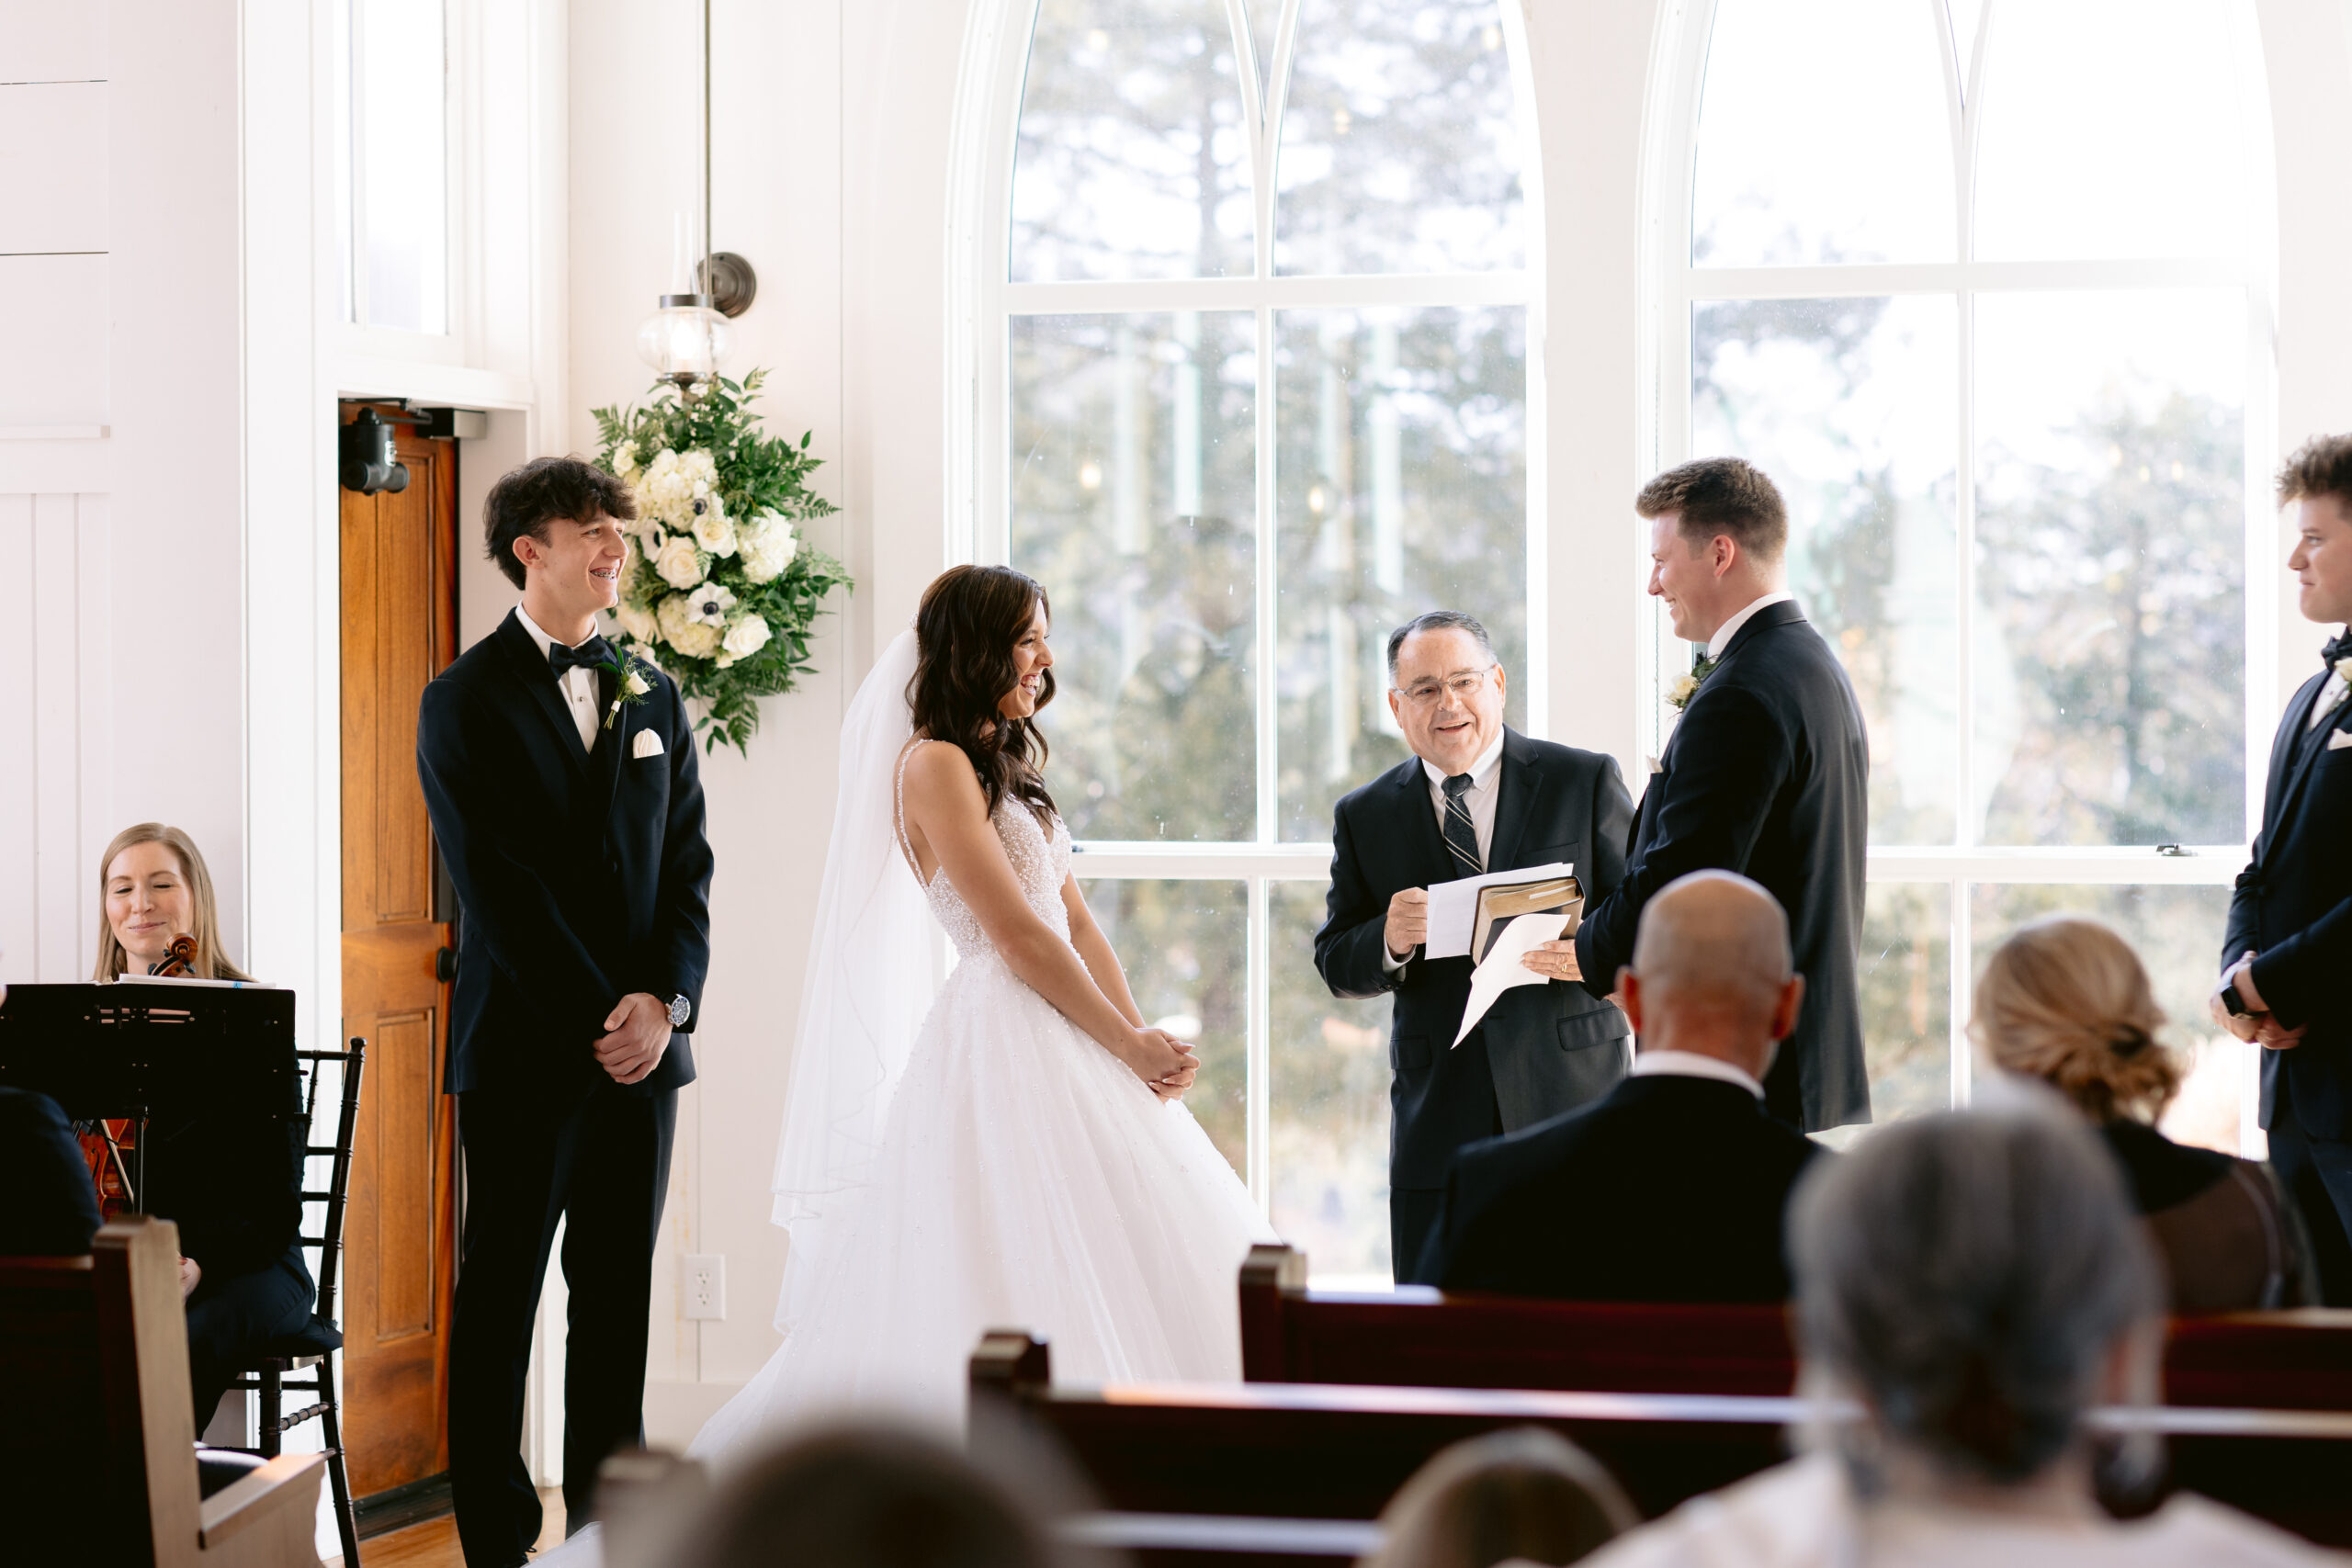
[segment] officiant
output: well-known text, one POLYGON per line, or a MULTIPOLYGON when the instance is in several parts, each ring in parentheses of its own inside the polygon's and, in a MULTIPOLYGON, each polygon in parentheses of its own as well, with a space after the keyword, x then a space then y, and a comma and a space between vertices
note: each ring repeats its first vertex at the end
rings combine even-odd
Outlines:
POLYGON ((1392 1258, 1397 1280, 1412 1282, 1454 1150, 1470 1142, 1526 1127, 1600 1097, 1627 1072, 1629 1027, 1621 1010, 1582 987, 1572 942, 1549 943, 1522 961, 1547 980, 1506 990, 1457 1046, 1475 964, 1469 957, 1427 957, 1429 886, 1488 872, 1571 863, 1588 903, 1607 895, 1622 877, 1633 806, 1612 757, 1521 736, 1503 723, 1507 678, 1482 624, 1467 614, 1445 609, 1419 615, 1388 637, 1389 706, 1415 756, 1337 802, 1327 919, 1314 943, 1317 970, 1335 996, 1360 999, 1393 992, 1390 1204, 1392 1258))

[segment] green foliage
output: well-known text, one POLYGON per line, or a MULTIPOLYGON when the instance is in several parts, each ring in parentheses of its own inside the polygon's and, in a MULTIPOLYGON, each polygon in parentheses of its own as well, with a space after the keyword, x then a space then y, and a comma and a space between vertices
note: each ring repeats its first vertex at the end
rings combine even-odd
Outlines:
POLYGON ((600 440, 598 464, 631 483, 641 514, 631 529, 635 547, 619 611, 625 646, 673 675, 683 694, 703 709, 696 724, 711 750, 723 741, 744 753, 759 727, 758 698, 793 691, 800 676, 816 673, 808 655, 814 623, 834 588, 854 588, 842 564, 809 546, 789 525, 829 515, 838 509, 808 487, 821 459, 812 456, 807 432, 797 444, 762 433, 751 406, 767 373, 755 368, 738 382, 720 377, 691 401, 667 383, 657 384, 644 404, 594 410, 600 440), (709 456, 709 489, 731 527, 745 539, 782 527, 792 536, 790 561, 773 576, 758 581, 733 533, 715 550, 694 539, 688 515, 649 476, 663 453, 709 456), (665 541, 694 541, 701 581, 682 591, 654 569, 665 541), (756 650, 731 655, 713 637, 756 617, 769 633, 756 650), (725 605, 725 626, 678 627, 684 603, 700 599, 725 605))

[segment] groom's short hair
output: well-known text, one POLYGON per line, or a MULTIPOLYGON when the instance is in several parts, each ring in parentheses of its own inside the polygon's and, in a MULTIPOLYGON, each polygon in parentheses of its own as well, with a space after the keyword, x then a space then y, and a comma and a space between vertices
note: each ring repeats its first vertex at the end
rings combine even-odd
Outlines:
POLYGON ((2311 439, 2284 461, 2278 477, 2278 504, 2282 507, 2299 500, 2332 494, 2347 512, 2352 513, 2352 435, 2324 435, 2311 439))
POLYGON ((514 541, 526 535, 545 544, 548 525, 559 520, 583 523, 601 513, 625 523, 637 517, 636 504, 628 489, 618 478, 594 465, 572 457, 536 458, 497 479, 484 501, 484 532, 488 556, 518 590, 526 585, 526 570, 514 552, 514 541))
POLYGON ((1693 549, 1718 535, 1731 536, 1742 551, 1765 565, 1776 564, 1784 555, 1788 536, 1787 509, 1773 481, 1755 466, 1735 457, 1692 460, 1658 475, 1640 491, 1634 509, 1645 520, 1671 513, 1679 515, 1678 532, 1693 549))

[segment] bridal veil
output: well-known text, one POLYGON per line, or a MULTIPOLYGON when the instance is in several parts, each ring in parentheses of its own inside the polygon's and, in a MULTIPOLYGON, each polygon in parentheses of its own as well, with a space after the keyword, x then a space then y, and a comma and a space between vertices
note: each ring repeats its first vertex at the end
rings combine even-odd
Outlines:
POLYGON ((899 847, 896 824, 897 762, 913 731, 906 693, 917 664, 917 637, 909 628, 892 641, 852 700, 842 727, 837 807, 816 909, 774 1181, 774 1219, 789 1235, 775 1323, 787 1336, 807 1307, 830 1226, 872 1180, 892 1098, 922 1021, 936 992, 943 942, 922 891, 899 847))

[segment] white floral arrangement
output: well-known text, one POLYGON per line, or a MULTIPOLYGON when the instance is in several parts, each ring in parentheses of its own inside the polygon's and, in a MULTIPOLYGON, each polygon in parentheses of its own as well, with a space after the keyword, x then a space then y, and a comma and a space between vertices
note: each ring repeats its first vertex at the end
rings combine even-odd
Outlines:
POLYGON ((745 752, 759 723, 757 698, 794 690, 798 676, 815 672, 806 657, 812 626, 831 589, 854 586, 839 562, 808 546, 796 525, 837 510, 807 488, 807 478, 822 461, 809 455, 808 434, 797 445, 761 434, 747 406, 765 375, 755 369, 740 385, 721 378, 691 401, 662 382, 643 407, 594 411, 604 446, 597 461, 628 487, 639 514, 628 526, 633 547, 616 618, 627 647, 674 676, 684 695, 704 707, 697 723, 711 748, 723 740, 745 752))

